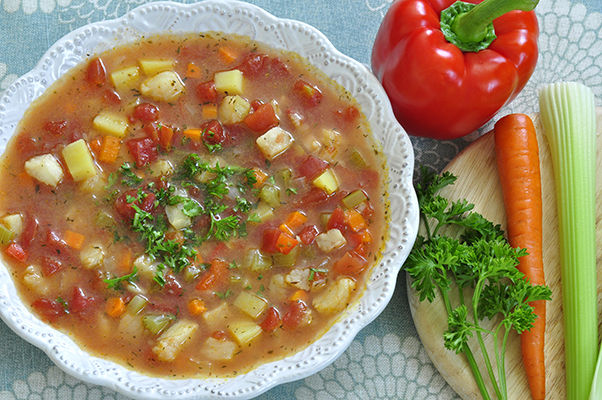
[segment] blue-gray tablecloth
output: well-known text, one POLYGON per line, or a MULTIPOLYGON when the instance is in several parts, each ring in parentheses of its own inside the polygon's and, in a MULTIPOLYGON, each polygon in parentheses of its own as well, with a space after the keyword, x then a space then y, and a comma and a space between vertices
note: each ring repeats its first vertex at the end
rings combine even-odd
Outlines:
MULTIPOLYGON (((392 300, 383 313, 359 334, 350 347, 334 364, 308 378, 276 387, 259 397, 264 400, 279 399, 394 399, 433 400, 458 398, 434 367, 422 347, 413 324, 406 296, 405 276, 401 274, 392 300)), ((546 84, 562 80, 580 81, 593 89, 598 107, 602 104, 602 2, 598 0, 540 0, 537 10, 541 31, 539 64, 533 77, 521 95, 500 114, 537 111, 537 90, 546 84)), ((0 0, 0 94, 20 76, 31 69, 53 43, 72 30, 91 22, 119 17, 147 0, 0 0)), ((43 352, 21 339, 0 320, 0 400, 55 400, 125 399, 121 395, 107 388, 94 386, 72 378, 53 365, 43 352)), ((392 0, 248 0, 279 17, 304 21, 320 29, 339 50, 365 64, 369 63, 372 44, 380 23, 392 0)), ((424 164, 440 170, 463 148, 479 135, 493 127, 491 122, 478 132, 461 139, 437 142, 429 139, 412 138, 416 156, 416 165, 424 164)))

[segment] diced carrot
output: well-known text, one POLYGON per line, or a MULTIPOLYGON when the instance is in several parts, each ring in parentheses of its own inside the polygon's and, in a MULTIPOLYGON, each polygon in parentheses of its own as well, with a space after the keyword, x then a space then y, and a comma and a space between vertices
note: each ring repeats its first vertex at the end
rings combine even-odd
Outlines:
POLYGON ((185 76, 188 78, 201 78, 202 74, 202 72, 201 68, 197 66, 192 63, 188 63, 185 76))
POLYGON ((304 290, 300 289, 293 293, 289 299, 291 302, 295 302, 299 300, 303 301, 307 303, 309 299, 308 298, 308 292, 304 290))
POLYGON ((183 131, 183 135, 188 138, 196 142, 200 142, 201 141, 202 131, 199 129, 186 129, 183 131))
POLYGON ((353 209, 346 211, 346 219, 350 227, 354 232, 358 232, 366 228, 366 224, 365 220, 361 214, 357 211, 353 209))
POLYGON ((233 49, 226 47, 220 47, 219 50, 220 54, 222 58, 226 63, 230 63, 234 61, 237 57, 237 55, 234 51, 233 49))
POLYGON ((132 265, 132 252, 130 248, 128 248, 123 251, 122 252, 117 265, 120 271, 124 273, 129 273, 131 269, 132 265))
POLYGON ((366 244, 370 244, 372 241, 372 236, 370 231, 368 230, 370 229, 365 229, 362 233, 363 238, 363 242, 366 244))
POLYGON ((228 282, 229 273, 228 268, 228 264, 222 260, 217 259, 212 262, 210 267, 208 271, 204 273, 199 281, 196 286, 196 290, 215 290, 225 286, 228 282))
POLYGON ((288 216, 286 221, 286 225, 292 229, 298 228, 299 227, 304 224, 307 220, 307 219, 306 215, 298 211, 292 211, 288 216))
POLYGON ((27 259, 28 255, 23 249, 20 245, 14 242, 11 242, 6 249, 5 252, 10 256, 21 262, 25 261, 27 259))
POLYGON ((287 254, 300 242, 294 238, 290 235, 286 233, 282 233, 278 238, 276 245, 277 250, 281 253, 283 254, 287 254))
POLYGON ((294 233, 289 226, 285 223, 284 223, 280 225, 279 228, 281 231, 291 236, 294 236, 294 233))
POLYGON ((93 153, 98 155, 101 151, 102 147, 102 137, 99 136, 94 138, 89 141, 89 146, 93 153))
POLYGON ((254 188, 260 188, 266 180, 268 176, 265 172, 260 169, 256 168, 253 168, 256 181, 253 185, 254 188))
POLYGON ((161 145, 165 150, 170 150, 174 133, 173 129, 170 128, 164 125, 162 125, 160 130, 159 133, 159 137, 161 145))
POLYGON ((80 249, 85 239, 85 236, 79 233, 69 230, 68 229, 65 233, 64 238, 64 242, 70 247, 76 249, 80 249))
POLYGON ((116 161, 122 144, 120 139, 111 135, 106 135, 103 139, 98 158, 101 162, 112 163, 116 161))
POLYGON ((188 306, 189 312, 193 315, 199 315, 206 311, 206 309, 207 309, 203 300, 195 298, 190 301, 189 300, 188 306))
POLYGON ((117 318, 124 314, 126 308, 124 300, 120 297, 112 297, 107 300, 105 308, 105 312, 110 316, 114 318, 117 318))
POLYGON ((210 120, 217 119, 217 106, 214 104, 206 104, 201 108, 202 118, 206 120, 210 120))

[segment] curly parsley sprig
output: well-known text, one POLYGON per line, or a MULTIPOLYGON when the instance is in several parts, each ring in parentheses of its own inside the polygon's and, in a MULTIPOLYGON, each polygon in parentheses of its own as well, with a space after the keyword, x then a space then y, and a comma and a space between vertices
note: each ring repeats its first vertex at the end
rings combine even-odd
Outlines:
POLYGON ((448 315, 448 327, 444 334, 444 344, 447 349, 465 354, 484 400, 491 399, 482 374, 475 360, 473 351, 467 341, 475 336, 497 398, 507 399, 505 368, 505 355, 507 342, 510 332, 514 329, 519 334, 533 326, 536 316, 529 302, 551 299, 551 290, 546 286, 531 285, 517 268, 519 258, 527 254, 525 249, 512 248, 507 241, 499 225, 495 225, 473 210, 475 205, 465 200, 451 202, 437 193, 442 189, 454 183, 457 178, 448 172, 439 175, 422 167, 422 179, 415 184, 425 235, 419 235, 404 267, 411 277, 412 285, 421 301, 427 300, 431 302, 440 295, 448 315), (496 338, 492 356, 485 346, 484 335, 491 335, 496 338), (485 318, 492 319, 500 315, 492 329, 485 328, 480 322, 485 318), (449 293, 455 287, 459 292, 458 304, 452 305, 449 293), (442 235, 443 229, 452 226, 458 234, 453 236, 442 235), (501 336, 501 347, 497 342, 501 336), (493 360, 497 369, 497 380, 493 360))

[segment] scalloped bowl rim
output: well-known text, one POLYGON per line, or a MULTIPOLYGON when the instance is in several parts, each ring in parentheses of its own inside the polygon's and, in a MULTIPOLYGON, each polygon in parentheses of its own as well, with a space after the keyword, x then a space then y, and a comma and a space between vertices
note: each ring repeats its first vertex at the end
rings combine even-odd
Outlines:
POLYGON ((71 32, 52 45, 33 70, 21 77, 6 90, 0 101, 0 153, 4 150, 27 106, 61 75, 76 64, 94 54, 145 35, 167 30, 172 32, 195 31, 181 28, 182 21, 196 22, 197 27, 214 26, 229 33, 254 34, 252 38, 276 48, 283 48, 299 53, 341 85, 345 86, 360 103, 363 111, 366 103, 371 112, 368 116, 375 137, 382 143, 389 170, 389 238, 380 263, 374 268, 366 289, 358 301, 341 316, 329 331, 304 350, 284 359, 265 364, 237 377, 226 379, 198 379, 172 380, 146 376, 108 361, 88 355, 67 335, 57 331, 34 317, 21 301, 6 267, 0 262, 0 316, 14 332, 46 353, 55 364, 70 375, 89 383, 109 387, 129 397, 144 399, 180 399, 229 397, 239 399, 252 398, 279 384, 304 378, 326 367, 345 351, 360 330, 377 317, 391 300, 401 266, 407 257, 416 237, 418 222, 418 211, 416 197, 412 184, 414 157, 410 140, 393 115, 389 101, 379 82, 365 66, 339 52, 324 35, 315 28, 302 22, 278 18, 256 6, 234 0, 207 0, 193 4, 158 2, 139 6, 117 19, 92 23, 71 32))

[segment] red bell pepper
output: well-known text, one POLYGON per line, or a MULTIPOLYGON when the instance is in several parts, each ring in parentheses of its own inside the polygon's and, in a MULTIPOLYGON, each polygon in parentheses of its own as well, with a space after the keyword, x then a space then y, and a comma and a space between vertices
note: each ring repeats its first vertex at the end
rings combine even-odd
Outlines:
POLYGON ((527 83, 536 65, 538 54, 537 40, 539 33, 537 18, 533 10, 538 0, 471 0, 467 3, 457 2, 452 7, 453 0, 396 0, 390 7, 378 31, 372 53, 372 68, 390 98, 397 119, 410 135, 440 139, 454 139, 470 133, 484 125, 505 105, 514 99, 527 83))

